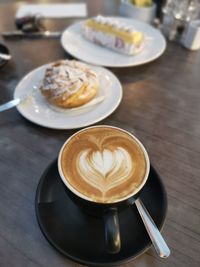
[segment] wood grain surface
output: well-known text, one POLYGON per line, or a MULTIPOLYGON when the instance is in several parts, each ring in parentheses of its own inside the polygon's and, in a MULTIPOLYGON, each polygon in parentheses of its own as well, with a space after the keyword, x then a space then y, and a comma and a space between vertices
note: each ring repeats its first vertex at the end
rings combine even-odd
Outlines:
MULTIPOLYGON (((166 51, 160 58, 151 63, 137 67, 111 69, 122 83, 124 96, 119 108, 111 115, 100 123, 121 127, 135 134, 143 143, 147 149, 152 163, 160 174, 166 187, 168 195, 168 212, 163 231, 163 235, 171 250, 171 256, 167 259, 159 259, 153 248, 123 267, 168 267, 200 267, 200 124, 200 52, 191 52, 174 43, 168 43, 166 51)), ((41 175, 45 168, 57 155, 63 143, 76 130, 51 130, 36 125, 26 120, 14 108, 0 114, 0 267, 45 267, 80 266, 57 253, 49 244, 43 236, 37 224, 34 207, 34 200, 36 188, 41 175)), ((13 58, 4 68, 0 69, 0 104, 12 99, 15 87, 23 76, 38 66, 58 59, 71 57, 62 49, 58 39, 44 39, 7 41, 0 37, 0 41, 8 46, 13 58)), ((5 3, 0 5, 0 32, 14 29, 14 15, 20 3, 5 3)), ((87 1, 90 15, 101 13, 107 15, 117 15, 119 1, 92 1, 87 1)), ((46 21, 47 28, 54 30, 60 30, 78 20, 72 19, 55 21, 46 21)))

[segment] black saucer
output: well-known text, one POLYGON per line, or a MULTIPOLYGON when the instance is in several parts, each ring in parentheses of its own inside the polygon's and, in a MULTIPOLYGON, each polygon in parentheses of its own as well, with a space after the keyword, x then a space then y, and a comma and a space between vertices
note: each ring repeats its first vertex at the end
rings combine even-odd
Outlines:
MULTIPOLYGON (((113 266, 125 263, 131 260, 135 257, 141 254, 150 247, 151 242, 135 206, 135 205, 119 213, 119 219, 121 234, 122 250, 117 254, 113 255, 105 253, 104 240, 104 227, 102 219, 92 217, 84 213, 70 200, 65 191, 57 169, 57 161, 54 161, 46 170, 42 176, 37 189, 35 205, 38 222, 44 235, 50 243, 60 252, 72 260, 82 264, 93 266, 113 266)), ((151 215, 159 229, 161 229, 166 215, 167 205, 167 199, 165 189, 161 180, 151 165, 150 175, 141 195, 141 197, 147 209, 151 215)))

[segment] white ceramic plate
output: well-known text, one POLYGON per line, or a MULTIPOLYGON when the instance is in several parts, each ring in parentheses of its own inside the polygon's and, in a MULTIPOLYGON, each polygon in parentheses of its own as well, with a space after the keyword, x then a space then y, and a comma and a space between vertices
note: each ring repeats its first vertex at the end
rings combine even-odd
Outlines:
POLYGON ((101 67, 89 66, 95 71, 99 78, 100 83, 100 87, 96 97, 106 96, 102 102, 92 106, 83 108, 79 108, 71 110, 66 110, 62 111, 55 109, 50 105, 48 103, 44 97, 43 97, 38 88, 44 76, 45 70, 50 64, 46 64, 32 71, 23 78, 17 86, 14 93, 14 98, 19 97, 23 97, 28 94, 28 98, 20 103, 17 108, 21 115, 32 122, 45 127, 56 129, 72 129, 84 127, 93 124, 102 120, 108 116, 117 108, 121 101, 122 97, 122 88, 120 83, 116 76, 108 70, 101 67))
POLYGON ((122 67, 135 66, 147 63, 154 60, 160 56, 164 52, 166 47, 166 43, 165 39, 161 33, 157 30, 151 26, 147 24, 133 19, 114 17, 111 18, 121 21, 129 25, 134 25, 135 29, 141 31, 146 35, 147 39, 145 49, 141 52, 136 55, 132 56, 127 56, 97 45, 87 40, 82 36, 81 32, 82 24, 85 22, 80 22, 72 25, 65 30, 62 35, 61 39, 61 43, 64 49, 70 54, 76 58, 89 63, 102 66, 113 67, 122 67))

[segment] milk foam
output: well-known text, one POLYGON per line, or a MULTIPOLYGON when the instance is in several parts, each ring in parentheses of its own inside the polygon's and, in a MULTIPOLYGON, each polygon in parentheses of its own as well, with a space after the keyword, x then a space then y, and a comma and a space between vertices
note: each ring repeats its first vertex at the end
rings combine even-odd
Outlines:
POLYGON ((98 189, 103 193, 107 192, 109 190, 114 187, 124 183, 130 176, 133 172, 134 164, 129 153, 125 149, 121 147, 117 147, 116 149, 112 151, 108 149, 103 149, 103 151, 92 151, 91 149, 87 149, 81 152, 77 158, 77 169, 80 175, 89 185, 93 186, 98 189))
POLYGON ((146 181, 149 169, 149 165, 148 156, 140 143, 133 137, 127 133, 117 128, 110 127, 97 126, 82 130, 74 135, 65 145, 62 151, 60 160, 61 164, 63 178, 65 183, 74 193, 83 198, 94 202, 103 203, 113 203, 124 200, 128 197, 137 193, 146 181))

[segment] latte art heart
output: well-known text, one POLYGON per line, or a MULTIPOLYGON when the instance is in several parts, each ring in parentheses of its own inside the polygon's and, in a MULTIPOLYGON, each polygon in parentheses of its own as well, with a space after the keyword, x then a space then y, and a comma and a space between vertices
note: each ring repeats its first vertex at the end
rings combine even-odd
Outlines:
POLYGON ((148 170, 147 161, 140 143, 131 135, 118 128, 103 126, 94 127, 82 130, 74 135, 64 146, 59 160, 61 165, 62 177, 66 185, 76 194, 80 197, 93 202, 104 203, 113 203, 121 201, 127 198, 127 196, 133 195, 138 192, 143 185, 147 177, 146 174, 148 170))
POLYGON ((105 149, 101 152, 97 150, 98 151, 93 151, 89 149, 82 151, 77 159, 77 169, 80 175, 85 181, 85 182, 101 191, 103 193, 105 193, 112 188, 118 186, 126 181, 129 177, 133 171, 134 165, 131 158, 129 154, 125 149, 121 147, 117 147, 114 151, 108 150, 110 149, 105 149))

